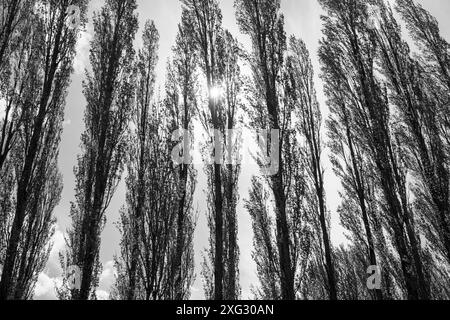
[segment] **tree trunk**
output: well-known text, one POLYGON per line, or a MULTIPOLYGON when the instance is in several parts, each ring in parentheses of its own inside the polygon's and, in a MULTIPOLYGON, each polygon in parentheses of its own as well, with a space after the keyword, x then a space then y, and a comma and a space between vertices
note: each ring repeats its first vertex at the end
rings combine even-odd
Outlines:
MULTIPOLYGON (((145 128, 142 128, 141 142, 140 151, 139 168, 138 179, 138 197, 136 207, 134 208, 133 227, 133 240, 131 258, 129 286, 128 291, 127 300, 135 300, 136 276, 139 257, 140 242, 139 244, 141 226, 142 224, 142 209, 144 205, 145 197, 144 165, 145 159, 145 142, 146 132, 145 128)), ((143 118, 144 116, 143 122, 146 121, 146 115, 147 113, 144 107, 143 118)))
POLYGON ((228 271, 227 299, 232 301, 236 300, 236 249, 237 245, 236 240, 236 219, 234 203, 234 192, 233 185, 234 187, 233 167, 230 163, 227 166, 228 175, 227 179, 228 179, 227 185, 228 207, 227 211, 228 215, 227 219, 228 225, 228 271))
POLYGON ((223 222, 222 207, 223 203, 222 196, 222 188, 221 165, 219 164, 214 164, 214 170, 215 202, 215 257, 214 261, 215 265, 215 292, 214 294, 215 300, 223 300, 223 235, 223 222))
POLYGON ((184 235, 185 223, 185 206, 187 191, 187 187, 188 167, 185 163, 180 170, 180 180, 182 191, 180 195, 178 207, 177 222, 177 235, 175 257, 175 261, 173 266, 172 275, 175 278, 171 281, 175 281, 175 287, 174 285, 175 294, 174 299, 178 301, 184 298, 182 278, 182 259, 184 247, 185 243, 184 242, 185 233, 184 235))
POLYGON ((287 206, 283 189, 282 176, 281 172, 282 168, 280 162, 280 172, 272 178, 273 188, 276 206, 276 217, 277 239, 277 243, 279 252, 282 300, 295 300, 294 283, 294 278, 291 261, 289 231, 287 222, 285 206, 287 206))
POLYGON ((318 195, 319 200, 320 218, 320 223, 321 227, 324 246, 325 255, 326 263, 326 268, 328 284, 329 294, 330 300, 337 300, 337 293, 336 286, 335 273, 333 264, 332 259, 332 255, 330 243, 326 221, 325 212, 325 205, 322 191, 320 191, 318 195))

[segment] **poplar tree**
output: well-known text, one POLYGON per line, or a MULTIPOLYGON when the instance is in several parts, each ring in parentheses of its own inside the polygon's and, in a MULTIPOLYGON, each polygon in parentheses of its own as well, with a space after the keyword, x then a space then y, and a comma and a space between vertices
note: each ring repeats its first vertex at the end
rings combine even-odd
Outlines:
MULTIPOLYGON (((19 125, 13 121, 8 124, 9 128, 15 126, 16 134, 11 168, 16 168, 14 175, 16 181, 14 201, 0 286, 0 300, 30 297, 33 286, 48 254, 47 249, 52 233, 54 221, 52 216, 53 210, 59 200, 61 183, 57 167, 57 157, 64 112, 65 100, 71 76, 78 29, 71 29, 67 22, 69 1, 38 1, 33 5, 34 12, 29 16, 30 24, 25 26, 22 32, 27 31, 12 56, 13 72, 11 78, 13 83, 11 89, 23 92, 24 96, 17 96, 15 91, 8 100, 11 110, 20 110, 22 120, 19 125), (49 178, 47 184, 42 184, 43 177, 49 178)), ((80 7, 80 23, 84 22, 87 1, 76 1, 72 3, 80 7)), ((26 7, 21 7, 19 1, 14 1, 10 4, 22 9, 26 7)), ((21 11, 15 13, 16 18, 26 13, 21 11)), ((17 19, 5 32, 9 32, 17 19)))
POLYGON ((377 170, 378 182, 382 193, 387 215, 386 219, 391 230, 395 248, 400 257, 401 268, 406 291, 409 299, 428 299, 428 294, 424 284, 425 275, 420 255, 420 249, 415 241, 417 236, 417 230, 414 225, 414 217, 409 205, 407 197, 406 175, 407 171, 404 160, 404 152, 399 144, 396 128, 391 122, 392 117, 386 85, 377 76, 375 71, 376 65, 377 45, 373 38, 373 33, 368 24, 357 23, 368 20, 367 2, 324 0, 320 2, 327 15, 323 17, 324 23, 324 37, 321 42, 321 47, 319 55, 323 66, 323 71, 328 83, 325 90, 327 96, 331 98, 335 90, 344 90, 345 94, 353 98, 355 102, 349 110, 355 117, 354 135, 362 138, 362 142, 377 170), (335 87, 336 82, 341 86, 335 87))
MULTIPOLYGON (((259 101, 263 103, 265 109, 263 122, 264 128, 283 131, 285 129, 283 119, 283 109, 279 99, 282 74, 285 62, 284 57, 286 50, 286 37, 284 29, 284 19, 280 9, 280 1, 257 0, 249 1, 237 0, 235 3, 237 20, 241 30, 245 34, 250 36, 253 48, 250 59, 252 67, 254 82, 259 90, 258 94, 262 97, 259 101)), ((284 179, 284 160, 282 154, 283 140, 279 145, 277 164, 280 166, 277 173, 271 177, 271 186, 276 205, 276 213, 277 245, 279 253, 279 258, 281 289, 282 298, 288 300, 295 300, 294 277, 290 244, 291 243, 286 206, 286 188, 288 184, 284 179)), ((256 107, 261 108, 261 104, 256 107)))
POLYGON ((313 77, 314 77, 314 72, 307 48, 304 42, 292 36, 289 41, 289 54, 287 71, 289 79, 289 86, 288 90, 297 113, 299 124, 299 135, 303 138, 305 146, 303 156, 310 183, 314 186, 314 197, 311 204, 315 208, 315 212, 320 226, 320 243, 319 247, 323 253, 327 287, 329 293, 329 297, 332 301, 337 299, 336 282, 336 277, 334 268, 332 247, 329 232, 329 216, 326 207, 326 199, 324 185, 324 171, 322 162, 323 146, 321 131, 322 125, 322 117, 316 95, 313 77))
POLYGON ((84 94, 87 102, 84 120, 86 128, 81 138, 82 153, 78 158, 78 164, 75 170, 76 182, 76 199, 71 208, 72 229, 68 232, 66 255, 62 257, 63 270, 71 266, 78 266, 82 272, 80 290, 75 289, 70 291, 62 289, 60 297, 83 300, 94 298, 101 266, 99 261, 100 237, 106 218, 105 214, 123 171, 127 143, 126 134, 134 100, 133 87, 133 64, 134 54, 133 43, 137 27, 136 2, 127 0, 107 0, 103 8, 94 15, 94 36, 91 42, 90 59, 92 71, 87 73, 86 80, 83 84, 84 94))
MULTIPOLYGON (((236 206, 237 201, 236 190, 239 172, 238 166, 228 166, 224 169, 224 154, 219 146, 224 141, 229 140, 228 145, 232 149, 230 145, 232 138, 225 135, 225 128, 234 128, 238 109, 237 99, 239 91, 239 71, 237 63, 236 42, 231 35, 222 29, 222 14, 217 0, 182 0, 183 7, 193 26, 193 38, 197 49, 199 60, 199 66, 205 76, 208 102, 207 111, 200 111, 200 120, 207 132, 216 132, 208 137, 215 145, 214 164, 207 166, 208 182, 210 189, 208 193, 209 211, 210 242, 214 247, 207 251, 203 268, 206 296, 218 300, 229 299, 234 300, 238 296, 237 273, 238 250, 237 243, 236 206), (208 263, 208 259, 213 264, 212 273, 208 263)), ((206 157, 212 156, 208 153, 206 157)))
POLYGON ((435 230, 429 237, 433 243, 437 243, 442 253, 450 264, 450 220, 449 203, 450 199, 449 188, 449 128, 450 98, 449 94, 450 84, 450 60, 449 51, 450 47, 447 41, 441 36, 438 23, 434 17, 415 1, 402 0, 397 2, 397 8, 404 19, 413 38, 421 50, 421 59, 417 60, 411 57, 409 46, 401 38, 398 27, 391 15, 386 14, 386 22, 390 22, 390 28, 378 37, 383 48, 383 60, 386 64, 385 72, 389 77, 394 97, 407 125, 409 136, 414 137, 414 143, 410 147, 415 156, 412 169, 416 172, 423 184, 417 189, 421 194, 423 204, 419 210, 425 210, 429 211, 428 220, 435 230), (392 41, 386 42, 386 36, 393 36, 392 41))
MULTIPOLYGON (((190 152, 194 118, 198 107, 198 78, 197 71, 198 55, 194 37, 193 25, 189 24, 189 18, 186 11, 184 11, 179 26, 175 45, 173 49, 174 57, 167 69, 166 96, 164 104, 167 109, 168 123, 168 130, 172 134, 178 131, 182 137, 182 147, 180 156, 186 161, 175 167, 174 175, 179 183, 175 190, 177 204, 176 221, 174 225, 173 242, 170 253, 170 274, 169 279, 170 283, 167 294, 167 299, 178 300, 185 300, 189 298, 191 293, 191 286, 194 279, 193 235, 196 223, 196 217, 193 213, 193 195, 195 191, 197 174, 190 162, 192 160, 190 152)), ((173 150, 174 145, 170 144, 173 150)))

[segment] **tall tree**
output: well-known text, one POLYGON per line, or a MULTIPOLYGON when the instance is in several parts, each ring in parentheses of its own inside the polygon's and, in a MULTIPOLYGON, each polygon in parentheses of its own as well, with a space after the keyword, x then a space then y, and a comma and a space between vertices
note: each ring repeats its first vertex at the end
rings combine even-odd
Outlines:
POLYGON ((266 300, 274 300, 279 299, 280 295, 279 276, 279 270, 278 251, 276 247, 276 242, 273 233, 273 220, 269 213, 269 194, 264 188, 264 184, 259 179, 254 177, 252 180, 252 185, 249 194, 249 198, 246 202, 245 206, 249 213, 252 219, 252 225, 254 237, 253 244, 254 249, 253 256, 257 267, 256 272, 260 282, 260 287, 255 293, 256 297, 266 300))
MULTIPOLYGON (((449 213, 449 175, 445 157, 444 145, 441 139, 439 127, 439 103, 429 93, 425 85, 428 79, 424 76, 425 72, 414 59, 410 57, 410 52, 408 44, 402 40, 400 29, 391 11, 382 6, 382 19, 385 29, 375 32, 380 48, 382 69, 386 76, 392 103, 398 108, 400 120, 405 124, 402 132, 403 142, 408 148, 408 152, 413 160, 406 162, 408 169, 422 180, 423 184, 418 188, 418 197, 426 198, 431 207, 437 208, 431 211, 438 223, 437 234, 441 234, 445 255, 450 262, 450 226, 447 220, 449 213), (427 192, 422 192, 424 188, 427 192)), ((424 295, 428 295, 429 287, 426 283, 424 267, 420 264, 422 259, 419 244, 420 239, 413 237, 413 233, 409 231, 413 255, 421 284, 421 289, 424 295)), ((414 228, 412 224, 407 224, 408 229, 414 228)))
MULTIPOLYGON (((314 193, 312 189, 308 187, 306 170, 302 162, 304 157, 297 135, 294 130, 283 134, 283 157, 286 164, 283 176, 289 190, 286 201, 286 209, 291 240, 290 247, 292 254, 292 267, 295 278, 294 288, 298 298, 307 299, 320 299, 327 295, 314 292, 319 286, 324 287, 324 279, 320 279, 320 283, 313 283, 310 273, 314 268, 315 250, 320 248, 320 236, 313 230, 318 230, 316 205, 313 205, 314 193)), ((258 178, 254 176, 249 193, 249 198, 245 200, 245 206, 251 217, 254 237, 253 244, 254 249, 252 255, 257 267, 256 271, 259 281, 259 286, 252 289, 257 299, 270 300, 278 300, 283 299, 281 288, 281 272, 278 247, 276 239, 277 235, 275 210, 271 201, 272 193, 270 177, 258 178)), ((291 123, 287 115, 286 123, 291 123)), ((295 113, 292 108, 290 113, 295 113)))
POLYGON ((348 1, 323 0, 319 1, 327 14, 324 18, 324 38, 321 42, 320 58, 322 62, 324 74, 328 77, 329 86, 325 89, 327 96, 332 97, 331 92, 337 89, 332 84, 338 81, 343 84, 343 88, 349 96, 353 96, 357 102, 351 112, 357 116, 355 123, 355 135, 363 138, 364 144, 370 151, 370 156, 377 169, 380 184, 389 216, 388 220, 393 232, 395 246, 399 255, 406 289, 409 299, 427 298, 427 294, 421 285, 423 279, 418 265, 419 261, 413 251, 415 246, 408 241, 416 237, 412 224, 413 218, 407 202, 405 172, 401 162, 401 155, 393 133, 390 118, 389 102, 384 85, 375 75, 375 67, 374 62, 377 48, 371 36, 370 27, 357 21, 367 21, 368 15, 365 1, 358 2, 348 1))
POLYGON ((119 275, 116 287, 116 298, 155 300, 166 299, 188 299, 193 278, 193 234, 195 222, 192 213, 192 199, 195 188, 195 174, 188 164, 181 164, 180 169, 172 163, 171 150, 179 151, 170 140, 172 133, 181 127, 189 131, 196 101, 195 90, 195 56, 189 38, 184 35, 189 25, 181 25, 174 50, 175 54, 174 61, 168 65, 168 73, 165 102, 153 102, 154 70, 157 54, 158 33, 153 23, 147 23, 144 32, 144 49, 140 52, 137 67, 138 71, 137 102, 134 113, 134 128, 131 133, 130 154, 128 161, 127 196, 127 207, 121 213, 120 229, 122 233, 121 257, 115 260, 119 275))
MULTIPOLYGON (((67 10, 70 1, 39 1, 34 7, 37 13, 32 17, 33 25, 32 34, 34 40, 22 53, 33 60, 32 68, 23 73, 32 78, 31 95, 25 96, 31 107, 27 110, 26 119, 22 124, 23 149, 19 152, 21 164, 17 173, 16 202, 7 248, 0 286, 0 299, 8 299, 17 296, 14 292, 14 273, 18 264, 19 250, 21 238, 24 234, 29 236, 33 233, 24 229, 25 225, 31 226, 39 218, 38 214, 46 214, 41 208, 29 210, 34 198, 40 194, 32 189, 41 182, 42 174, 46 172, 46 167, 40 167, 40 163, 55 163, 63 117, 66 91, 69 86, 77 36, 77 29, 73 30, 67 26, 67 10), (36 53, 30 55, 30 50, 36 53)), ((80 8, 82 20, 86 11, 87 1, 75 1, 80 8)), ((25 246, 23 253, 27 256, 29 247, 25 246)), ((41 199, 35 205, 46 202, 41 199)), ((25 244, 29 243, 29 238, 24 240, 25 244)))
MULTIPOLYGON (((146 122, 148 126, 143 167, 144 175, 144 191, 142 203, 142 216, 140 221, 135 222, 134 208, 139 195, 137 182, 138 173, 137 169, 139 162, 132 151, 130 155, 129 164, 130 171, 127 180, 127 206, 121 213, 120 230, 122 234, 121 249, 121 257, 115 261, 118 272, 118 277, 113 298, 124 299, 129 298, 130 275, 133 258, 134 247, 138 247, 138 258, 136 262, 136 268, 133 299, 140 300, 162 300, 173 299, 173 277, 172 268, 173 258, 177 245, 177 220, 179 192, 179 177, 172 163, 170 145, 170 133, 166 129, 169 124, 164 102, 156 102, 149 106, 146 122), (138 246, 134 246, 136 227, 139 233, 138 246)), ((187 217, 184 224, 186 234, 182 264, 181 296, 188 299, 193 278, 193 257, 192 236, 195 222, 187 217)), ((191 199, 195 187, 191 183, 186 191, 186 198, 191 199)), ((191 207, 191 202, 187 202, 185 206, 191 207)))
MULTIPOLYGON (((215 161, 221 163, 223 202, 222 206, 224 214, 223 221, 223 237, 222 244, 224 269, 223 290, 224 300, 236 300, 240 294, 238 266, 239 262, 239 250, 237 242, 238 227, 236 213, 238 198, 238 186, 240 171, 239 154, 241 133, 238 128, 240 121, 240 110, 242 106, 242 81, 239 63, 241 50, 237 41, 228 30, 224 30, 217 39, 218 45, 217 53, 218 69, 218 81, 220 85, 217 89, 217 103, 219 127, 211 138, 215 142, 215 161)), ((210 208, 209 223, 211 233, 208 260, 204 262, 204 276, 208 278, 209 263, 215 264, 214 246, 215 242, 215 222, 213 212, 210 208)), ((201 120, 206 130, 211 131, 210 118, 202 116, 201 120)), ((215 194, 209 193, 211 205, 215 194)), ((211 180, 213 172, 207 170, 211 180)), ((207 293, 214 288, 206 288, 207 293)))
POLYGON ((379 33, 380 45, 382 49, 385 72, 389 78, 394 99, 408 128, 408 132, 414 139, 414 143, 409 145, 416 158, 414 169, 420 177, 426 189, 425 200, 432 208, 430 214, 430 223, 436 227, 435 233, 440 240, 443 254, 450 264, 450 219, 449 169, 448 165, 449 155, 449 127, 450 97, 448 93, 450 89, 450 67, 449 44, 440 34, 437 20, 418 4, 413 1, 402 0, 397 2, 397 7, 411 32, 416 43, 420 45, 422 56, 422 63, 410 57, 409 47, 401 38, 398 27, 390 14, 384 15, 391 28, 379 33), (388 36, 393 38, 386 41, 388 36), (428 74, 433 75, 430 80, 428 74))
POLYGON ((87 104, 85 114, 85 122, 86 128, 81 139, 82 154, 78 157, 78 165, 75 171, 76 179, 76 202, 71 207, 72 229, 68 234, 68 248, 63 266, 78 265, 82 271, 81 290, 73 290, 67 297, 74 299, 86 300, 95 296, 94 290, 98 282, 100 234, 106 218, 105 213, 120 179, 126 152, 126 132, 131 112, 134 95, 132 78, 134 53, 133 42, 137 28, 136 2, 125 0, 107 0, 100 12, 94 15, 94 36, 91 42, 90 59, 92 72, 87 73, 87 79, 83 86, 87 104))
MULTIPOLYGON (((218 94, 220 90, 220 77, 218 53, 218 40, 221 36, 222 30, 222 14, 217 0, 182 0, 183 8, 189 16, 191 22, 194 27, 194 38, 199 54, 199 64, 205 76, 208 93, 208 114, 205 114, 206 118, 205 124, 213 130, 223 130, 223 124, 220 120, 218 94)), ((214 217, 214 254, 213 258, 214 264, 214 300, 223 300, 224 296, 223 283, 224 285, 224 248, 223 242, 224 214, 223 204, 222 175, 222 165, 216 161, 212 166, 212 176, 210 180, 212 200, 214 204, 212 210, 214 217)))
POLYGON ((323 248, 323 253, 327 278, 327 286, 329 293, 329 297, 332 301, 337 299, 336 283, 336 278, 333 261, 333 255, 329 232, 329 218, 327 213, 325 192, 324 185, 324 170, 322 164, 322 154, 323 152, 321 130, 322 124, 322 118, 320 108, 317 100, 313 77, 314 73, 308 50, 304 42, 291 36, 289 43, 288 74, 289 80, 289 92, 293 103, 297 110, 299 121, 299 133, 303 138, 305 142, 304 154, 305 158, 305 164, 311 182, 314 187, 315 198, 313 204, 317 206, 317 214, 321 231, 321 245, 318 247, 323 248))
MULTIPOLYGON (((241 0, 236 0, 235 5, 237 12, 237 20, 241 30, 245 34, 249 35, 252 41, 253 51, 251 58, 253 69, 253 75, 264 99, 266 111, 264 124, 275 130, 283 131, 284 127, 283 117, 279 99, 280 87, 280 81, 283 70, 286 47, 286 37, 284 29, 284 18, 280 11, 280 1, 258 0, 247 1, 241 0)), ((284 164, 282 155, 283 141, 279 145, 277 164, 279 169, 277 173, 271 177, 271 185, 276 205, 277 246, 279 251, 281 288, 282 298, 288 300, 295 300, 294 285, 294 275, 291 256, 289 228, 286 207, 286 181, 283 181, 284 164)))
POLYGON ((227 30, 224 35, 224 49, 219 56, 220 66, 223 70, 223 82, 225 98, 226 130, 223 138, 225 149, 224 162, 226 165, 223 170, 224 182, 224 197, 226 241, 226 262, 225 299, 230 300, 237 300, 240 294, 238 265, 239 267, 239 250, 237 242, 238 229, 237 220, 238 185, 241 168, 236 159, 240 146, 239 142, 240 138, 236 128, 239 121, 239 112, 242 107, 241 97, 242 85, 242 77, 239 64, 241 50, 237 41, 227 30))
MULTIPOLYGON (((392 273, 387 267, 387 263, 380 263, 386 253, 384 249, 384 239, 378 242, 377 230, 383 232, 383 228, 380 228, 377 217, 381 214, 377 205, 377 183, 374 178, 376 174, 373 169, 367 149, 353 130, 355 118, 349 111, 354 108, 352 104, 357 103, 354 98, 345 94, 345 90, 337 90, 330 92, 328 103, 332 114, 327 121, 327 125, 329 137, 329 143, 332 155, 330 156, 335 174, 340 178, 343 189, 341 193, 342 204, 338 210, 340 214, 341 224, 352 233, 352 241, 355 246, 354 252, 365 262, 365 273, 369 265, 376 266, 383 265, 383 273, 388 274, 392 273), (359 251, 358 248, 365 248, 359 251)), ((383 290, 375 290, 376 299, 383 299, 383 290)), ((339 89, 339 83, 333 82, 329 85, 339 89)), ((385 290, 386 294, 390 296, 389 291, 385 290)))
POLYGON ((130 206, 130 211, 131 231, 133 235, 130 267, 129 274, 128 300, 133 300, 136 288, 136 277, 140 248, 139 237, 143 222, 143 218, 142 220, 145 198, 145 186, 146 160, 146 154, 150 149, 148 144, 150 125, 150 104, 154 92, 155 74, 155 69, 158 58, 158 50, 159 34, 153 22, 147 22, 144 28, 143 37, 143 48, 139 53, 136 67, 138 76, 137 83, 136 102, 136 106, 133 112, 133 123, 135 128, 135 132, 131 134, 130 150, 129 154, 132 156, 128 159, 128 169, 129 177, 128 181, 129 199, 134 202, 130 206))
MULTIPOLYGON (((361 229, 352 229, 357 228, 353 222, 354 212, 345 210, 345 203, 349 204, 357 205, 359 217, 363 222, 365 238, 362 242, 366 249, 367 254, 365 260, 371 265, 378 266, 375 245, 375 239, 371 214, 376 214, 370 210, 372 202, 370 195, 373 187, 373 181, 364 151, 356 141, 358 139, 352 132, 352 120, 345 105, 346 101, 341 91, 335 91, 332 100, 331 98, 329 104, 333 111, 333 115, 327 123, 329 131, 330 141, 330 145, 332 153, 331 160, 336 174, 341 180, 344 191, 342 193, 344 196, 341 214, 341 221, 348 229, 362 231, 361 229)), ((381 290, 376 290, 377 299, 382 299, 382 294, 381 290)), ((355 231, 354 236, 358 236, 355 231)))
POLYGON ((187 161, 180 163, 176 173, 179 184, 177 195, 178 201, 175 231, 176 239, 171 251, 171 270, 169 291, 167 295, 169 299, 178 300, 188 299, 190 292, 190 287, 192 279, 193 256, 192 258, 193 245, 192 241, 195 221, 192 211, 193 194, 195 187, 196 175, 192 166, 188 162, 192 159, 189 153, 191 134, 193 127, 193 120, 197 107, 197 88, 198 82, 196 69, 198 61, 197 49, 195 45, 193 25, 189 24, 189 17, 184 10, 173 52, 175 56, 172 62, 168 67, 168 77, 166 85, 166 96, 165 105, 168 110, 169 121, 168 126, 169 132, 175 133, 178 129, 183 139, 182 152, 182 158, 187 161))
MULTIPOLYGON (((1 231, 0 241, 2 242, 1 263, 3 267, 9 235, 12 222, 10 220, 14 218, 13 208, 15 205, 14 194, 16 176, 14 165, 18 161, 14 161, 13 157, 8 157, 17 140, 21 122, 25 118, 26 110, 30 109, 36 94, 35 90, 37 87, 36 75, 39 62, 35 57, 40 53, 35 49, 38 45, 39 41, 38 37, 33 37, 33 22, 37 20, 37 16, 30 13, 28 23, 21 24, 16 32, 22 36, 14 38, 16 40, 14 45, 8 42, 7 48, 8 61, 5 60, 0 69, 0 110, 1 114, 0 123, 0 168, 2 195, 2 206, 0 224, 1 231)), ((1 5, 3 11, 13 9, 3 2, 1 5)), ((1 17, 3 19, 11 13, 6 13, 1 17)), ((2 19, 2 24, 7 23, 2 19)), ((5 32, 4 28, 1 32, 5 32)))

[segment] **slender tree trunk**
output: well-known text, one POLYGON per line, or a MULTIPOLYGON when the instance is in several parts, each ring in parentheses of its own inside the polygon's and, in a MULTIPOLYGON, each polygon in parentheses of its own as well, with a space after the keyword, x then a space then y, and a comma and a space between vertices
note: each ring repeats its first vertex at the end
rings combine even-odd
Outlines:
MULTIPOLYGON (((290 239, 286 211, 286 198, 284 190, 283 177, 283 170, 282 147, 283 141, 280 141, 279 152, 279 170, 277 174, 272 177, 273 189, 276 207, 276 217, 277 241, 279 252, 282 300, 295 300, 294 281, 294 276, 292 266, 290 248, 290 239)), ((280 130, 278 108, 278 98, 276 94, 275 79, 271 83, 266 59, 263 55, 264 50, 264 46, 260 44, 261 55, 260 58, 262 62, 263 71, 266 89, 266 102, 271 124, 273 129, 280 130)))
MULTIPOLYGON (((17 300, 24 299, 23 294, 25 289, 25 285, 26 271, 28 257, 27 254, 29 250, 31 237, 32 232, 35 219, 35 215, 33 215, 28 223, 28 226, 26 240, 21 255, 21 260, 18 275, 19 276, 15 287, 14 299, 17 300)), ((37 200, 34 206, 33 211, 37 211, 37 200)))
POLYGON ((411 250, 415 268, 417 275, 418 286, 419 292, 419 298, 422 300, 429 300, 430 298, 429 286, 425 280, 424 269, 421 256, 420 251, 419 245, 416 238, 416 234, 411 223, 409 215, 406 219, 405 223, 408 236, 410 242, 411 250))
POLYGON ((326 268, 328 283, 329 294, 330 300, 337 300, 337 295, 335 273, 334 268, 332 260, 332 255, 326 220, 325 213, 325 205, 323 197, 323 193, 321 189, 318 194, 320 215, 320 222, 324 247, 326 263, 326 268))
POLYGON ((83 262, 81 285, 78 296, 75 298, 78 300, 89 300, 89 298, 92 282, 92 274, 94 269, 94 265, 96 261, 97 253, 98 234, 99 232, 98 217, 100 217, 100 209, 98 197, 97 195, 94 201, 93 209, 91 213, 91 217, 89 219, 89 229, 88 229, 86 245, 83 262))
POLYGON ((276 218, 277 238, 277 242, 279 253, 280 264, 281 288, 282 300, 295 300, 294 283, 294 278, 292 268, 290 252, 290 245, 289 232, 286 215, 286 202, 283 187, 282 176, 281 172, 282 168, 280 162, 280 172, 271 179, 274 186, 274 194, 276 206, 276 218))
POLYGON ((215 257, 214 261, 215 265, 215 295, 214 293, 215 300, 223 300, 223 275, 224 271, 223 264, 223 220, 222 207, 223 203, 222 194, 222 183, 221 168, 221 164, 214 164, 214 177, 215 199, 215 257))
MULTIPOLYGON (((133 240, 131 258, 130 273, 129 275, 130 279, 127 298, 129 300, 135 300, 136 276, 139 257, 140 241, 139 243, 140 235, 139 237, 142 224, 142 209, 144 205, 145 194, 144 167, 145 142, 141 144, 140 164, 138 182, 138 199, 136 207, 134 208, 133 227, 132 231, 133 233, 133 240)), ((146 132, 142 134, 145 136, 146 132)))
MULTIPOLYGON (((108 121, 104 120, 101 124, 101 133, 98 146, 98 155, 95 167, 94 193, 93 204, 90 212, 88 212, 87 224, 86 243, 85 252, 83 253, 82 266, 82 276, 81 285, 77 299, 82 300, 88 300, 92 282, 92 273, 94 269, 94 264, 96 259, 99 228, 102 206, 104 192, 106 187, 105 168, 105 158, 104 153, 108 121)), ((107 97, 105 105, 109 108, 112 89, 110 87, 107 91, 107 97)), ((104 119, 108 119, 109 111, 102 110, 105 115, 104 119)))
POLYGON ((404 278, 408 296, 408 300, 418 300, 420 296, 416 277, 413 271, 413 265, 412 265, 405 234, 402 219, 400 215, 402 211, 398 199, 394 196, 392 196, 393 192, 391 186, 395 185, 395 182, 390 179, 391 175, 387 176, 382 173, 382 184, 392 221, 392 225, 394 232, 395 242, 398 253, 399 253, 402 271, 404 278))
POLYGON ((182 264, 182 259, 184 247, 185 245, 184 241, 185 233, 184 235, 185 223, 185 206, 187 191, 188 165, 184 164, 180 169, 180 180, 182 191, 180 195, 178 207, 177 222, 177 235, 175 257, 175 261, 173 267, 172 275, 174 278, 175 284, 174 288, 175 290, 175 294, 174 298, 178 301, 184 299, 183 294, 182 271, 183 273, 182 264))
POLYGON ((228 267, 228 277, 227 292, 228 290, 227 299, 230 300, 236 300, 236 245, 237 247, 236 238, 236 219, 234 205, 234 199, 233 195, 234 193, 233 170, 233 166, 228 163, 227 168, 228 173, 227 192, 228 199, 227 201, 229 207, 227 211, 228 215, 227 219, 228 225, 228 267))

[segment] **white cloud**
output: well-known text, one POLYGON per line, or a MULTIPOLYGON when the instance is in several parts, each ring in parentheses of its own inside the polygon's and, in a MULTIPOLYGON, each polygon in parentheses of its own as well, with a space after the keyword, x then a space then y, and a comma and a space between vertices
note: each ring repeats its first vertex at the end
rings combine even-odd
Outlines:
POLYGON ((85 69, 89 63, 89 54, 90 42, 92 38, 92 34, 88 31, 82 31, 79 38, 77 42, 76 51, 76 55, 74 61, 74 71, 76 75, 83 75, 85 69))
POLYGON ((6 103, 4 99, 0 99, 0 121, 2 121, 5 115, 6 103))
POLYGON ((39 300, 57 300, 55 285, 59 286, 62 285, 62 269, 60 265, 59 258, 59 253, 65 248, 65 244, 64 234, 57 225, 54 235, 52 239, 53 245, 45 270, 39 275, 37 284, 36 285, 34 299, 39 300))
POLYGON ((59 227, 57 225, 53 239, 53 246, 50 255, 57 256, 58 256, 60 252, 65 246, 65 241, 64 234, 60 229, 59 231, 59 227))
MULTIPOLYGON (((107 261, 103 266, 103 270, 100 276, 99 283, 99 287, 97 291, 97 295, 99 292, 105 296, 104 293, 106 293, 106 299, 109 299, 109 293, 111 289, 115 282, 116 274, 113 261, 107 261)), ((101 301, 100 297, 98 297, 101 301)))
POLYGON ((38 280, 35 289, 35 294, 34 299, 37 300, 57 300, 56 290, 56 286, 60 286, 62 283, 62 279, 60 278, 52 278, 47 275, 48 274, 42 273, 38 276, 38 280))
POLYGON ((60 252, 64 249, 65 245, 65 241, 64 234, 57 225, 52 241, 53 245, 45 271, 50 277, 56 277, 61 275, 62 269, 60 264, 59 257, 60 252))
POLYGON ((115 271, 114 268, 114 263, 113 261, 109 261, 104 264, 104 265, 102 273, 100 277, 100 282, 106 282, 111 280, 111 278, 114 278, 115 271))
MULTIPOLYGON (((57 227, 57 228, 53 237, 53 245, 46 268, 38 277, 38 281, 36 285, 34 299, 37 300, 57 300, 56 291, 56 287, 62 286, 62 270, 59 259, 59 253, 64 249, 65 245, 64 233, 57 227)), ((109 261, 104 264, 102 272, 100 276, 99 286, 96 292, 99 300, 109 300, 109 292, 115 281, 116 274, 113 261, 109 261)))
POLYGON ((109 293, 103 290, 97 290, 96 292, 97 300, 109 300, 109 293))
POLYGON ((200 291, 197 287, 193 286, 191 288, 191 292, 195 292, 196 293, 200 291))

